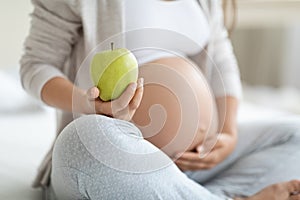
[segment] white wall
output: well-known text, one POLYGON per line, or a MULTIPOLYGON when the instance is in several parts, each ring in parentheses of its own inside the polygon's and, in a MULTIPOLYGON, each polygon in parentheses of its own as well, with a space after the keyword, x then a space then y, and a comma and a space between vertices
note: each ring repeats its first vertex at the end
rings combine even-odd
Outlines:
MULTIPOLYGON (((286 42, 283 50, 284 54, 284 65, 281 70, 282 76, 282 84, 295 86, 300 89, 300 82, 299 78, 300 72, 300 21, 298 25, 290 29, 287 33, 287 40, 286 42)), ((299 12, 300 14, 300 9, 299 12)))
POLYGON ((300 0, 237 0, 238 16, 238 27, 246 28, 253 27, 269 27, 280 26, 290 24, 298 23, 300 18, 300 0))
POLYGON ((30 24, 30 19, 29 14, 32 10, 32 6, 30 0, 0 0, 0 60, 0 68, 13 68, 18 67, 19 60, 22 54, 23 43, 28 33, 29 28, 30 24))
POLYGON ((257 85, 266 85, 279 86, 286 85, 300 88, 300 81, 299 77, 300 71, 300 58, 299 54, 300 50, 300 0, 238 0, 238 7, 239 15, 236 31, 233 33, 232 38, 242 75, 243 80, 248 84, 257 85))

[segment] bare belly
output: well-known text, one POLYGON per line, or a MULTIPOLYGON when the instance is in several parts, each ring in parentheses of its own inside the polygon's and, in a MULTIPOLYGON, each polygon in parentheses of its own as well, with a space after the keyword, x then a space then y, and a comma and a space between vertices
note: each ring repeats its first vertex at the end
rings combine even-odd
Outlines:
POLYGON ((139 76, 144 78, 145 82, 144 89, 144 95, 140 106, 133 117, 133 123, 140 128, 145 139, 149 141, 169 155, 174 155, 174 153, 195 149, 195 147, 202 143, 205 137, 209 134, 217 131, 218 119, 216 112, 215 100, 211 94, 210 89, 204 77, 199 69, 192 63, 184 59, 177 57, 172 57, 168 58, 163 58, 144 65, 139 67, 139 76))

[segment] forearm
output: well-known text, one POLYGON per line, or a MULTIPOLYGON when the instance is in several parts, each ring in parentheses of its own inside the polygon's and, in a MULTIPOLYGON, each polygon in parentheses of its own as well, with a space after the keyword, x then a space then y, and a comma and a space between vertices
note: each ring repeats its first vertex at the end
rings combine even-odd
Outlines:
POLYGON ((224 133, 235 135, 237 134, 237 118, 238 104, 238 99, 234 97, 228 96, 224 96, 226 97, 221 97, 216 99, 219 117, 219 132, 224 133))
POLYGON ((80 112, 80 109, 78 109, 78 106, 74 106, 75 111, 74 109, 73 111, 73 106, 74 98, 76 97, 77 99, 84 95, 84 91, 81 90, 76 87, 68 80, 64 78, 60 77, 56 77, 54 78, 49 80, 43 87, 41 92, 41 96, 43 101, 50 106, 67 111, 72 112, 72 111, 79 112, 80 112))

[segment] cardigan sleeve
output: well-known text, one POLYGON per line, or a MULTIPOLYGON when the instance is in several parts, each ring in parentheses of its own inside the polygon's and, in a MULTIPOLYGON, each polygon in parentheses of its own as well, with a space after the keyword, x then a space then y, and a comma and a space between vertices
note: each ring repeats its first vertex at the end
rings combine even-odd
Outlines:
POLYGON ((28 93, 41 100, 41 91, 45 83, 49 80, 55 77, 66 77, 62 71, 63 66, 65 63, 72 50, 72 46, 76 43, 79 35, 79 30, 81 26, 81 21, 76 9, 76 3, 69 0, 32 0, 34 8, 33 12, 31 15, 31 26, 29 34, 24 44, 24 53, 20 61, 20 74, 22 86, 28 93))
POLYGON ((221 4, 221 1, 217 1, 213 10, 212 25, 212 29, 214 33, 212 37, 212 52, 211 57, 212 61, 211 66, 212 66, 210 84, 215 97, 232 96, 240 99, 242 95, 242 89, 241 85, 240 74, 238 66, 237 61, 234 54, 232 45, 228 37, 227 31, 224 25, 223 16, 223 12, 221 4))

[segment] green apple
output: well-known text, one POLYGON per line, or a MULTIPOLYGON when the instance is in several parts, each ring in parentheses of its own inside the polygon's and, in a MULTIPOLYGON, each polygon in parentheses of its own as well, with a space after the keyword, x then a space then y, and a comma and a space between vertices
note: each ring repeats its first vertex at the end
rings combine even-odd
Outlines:
POLYGON ((90 68, 90 73, 93 81, 95 85, 100 91, 100 98, 104 101, 109 101, 118 98, 123 92, 130 83, 137 81, 138 75, 138 65, 137 61, 135 57, 128 49, 122 48, 117 49, 113 49, 113 43, 111 50, 105 51, 95 54, 92 60, 90 68))

